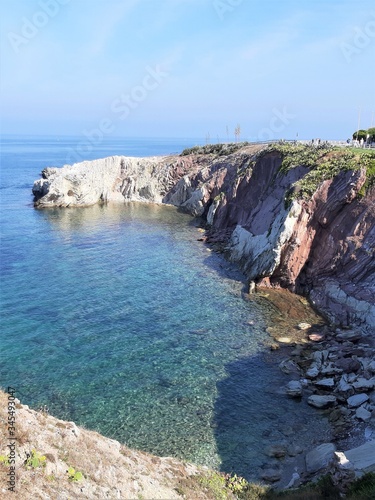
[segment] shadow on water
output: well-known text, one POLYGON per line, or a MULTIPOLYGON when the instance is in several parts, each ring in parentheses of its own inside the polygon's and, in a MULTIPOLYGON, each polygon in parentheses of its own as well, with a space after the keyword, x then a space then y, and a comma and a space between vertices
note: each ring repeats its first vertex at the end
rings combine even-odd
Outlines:
POLYGON ((249 480, 259 480, 263 469, 270 464, 280 469, 283 477, 290 477, 298 460, 302 460, 302 450, 306 451, 317 445, 318 441, 323 439, 329 435, 329 426, 326 418, 309 407, 305 400, 293 400, 286 397, 284 387, 289 379, 279 371, 278 365, 280 358, 274 353, 262 352, 253 356, 238 359, 226 365, 227 377, 217 382, 217 398, 215 403, 213 423, 217 449, 221 462, 220 470, 229 473, 235 473, 249 480), (266 455, 270 447, 275 444, 284 446, 290 451, 290 455, 280 460, 266 455))

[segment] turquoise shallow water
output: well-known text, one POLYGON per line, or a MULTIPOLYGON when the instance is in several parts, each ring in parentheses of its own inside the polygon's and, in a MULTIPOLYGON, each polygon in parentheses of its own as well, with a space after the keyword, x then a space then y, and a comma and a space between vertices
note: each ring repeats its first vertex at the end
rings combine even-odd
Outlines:
MULTIPOLYGON (((22 401, 35 407, 46 405, 52 415, 79 423, 134 447, 162 455, 172 455, 228 471, 233 470, 249 478, 254 477, 265 458, 262 454, 266 446, 293 434, 302 443, 312 441, 311 430, 319 427, 322 434, 327 431, 325 422, 304 404, 288 400, 280 390, 282 379, 274 357, 265 354, 267 310, 242 300, 243 276, 235 268, 197 241, 199 234, 195 220, 171 207, 129 203, 124 205, 39 211, 32 208, 31 187, 43 166, 63 164, 68 142, 19 138, 2 142, 1 214, 2 222, 1 255, 1 319, 0 386, 15 386, 22 401)), ((182 142, 112 142, 91 153, 93 158, 115 154, 164 154, 189 145, 182 142)))

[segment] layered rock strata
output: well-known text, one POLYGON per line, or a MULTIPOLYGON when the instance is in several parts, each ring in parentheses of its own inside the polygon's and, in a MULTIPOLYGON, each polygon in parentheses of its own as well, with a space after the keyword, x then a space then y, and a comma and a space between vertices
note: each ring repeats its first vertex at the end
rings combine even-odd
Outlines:
POLYGON ((283 154, 274 150, 265 150, 264 146, 255 145, 242 147, 230 155, 210 154, 197 154, 149 158, 131 158, 118 156, 66 166, 61 169, 47 168, 43 170, 41 179, 34 183, 35 206, 41 208, 53 206, 67 207, 88 205, 103 202, 141 201, 172 204, 195 216, 203 217, 210 227, 207 241, 221 244, 232 261, 238 262, 250 280, 261 286, 283 287, 309 297, 318 310, 326 315, 330 321, 340 326, 359 325, 372 334, 375 330, 375 189, 368 186, 369 173, 366 168, 348 169, 342 156, 342 168, 318 182, 308 198, 299 195, 301 184, 315 167, 301 164, 286 171, 282 169, 283 154))

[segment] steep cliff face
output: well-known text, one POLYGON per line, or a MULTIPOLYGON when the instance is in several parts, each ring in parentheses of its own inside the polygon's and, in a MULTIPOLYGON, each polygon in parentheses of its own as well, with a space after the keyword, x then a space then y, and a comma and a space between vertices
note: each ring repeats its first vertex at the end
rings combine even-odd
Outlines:
POLYGON ((268 286, 282 286, 294 292, 310 295, 312 302, 332 320, 344 325, 353 324, 365 324, 375 329, 375 261, 374 188, 361 200, 357 196, 366 179, 365 173, 361 171, 353 172, 342 172, 333 179, 324 181, 319 187, 309 201, 295 200, 287 210, 283 204, 284 196, 278 196, 282 181, 276 182, 277 188, 268 187, 255 208, 249 212, 247 220, 242 224, 237 225, 232 234, 229 244, 231 258, 240 262, 250 279, 259 280, 259 285, 268 286), (272 209, 272 219, 268 218, 272 209))
POLYGON ((173 204, 195 216, 204 216, 211 228, 207 239, 225 243, 228 256, 231 260, 238 262, 250 280, 256 280, 259 286, 282 286, 292 291, 309 295, 314 304, 333 321, 343 325, 360 324, 371 332, 375 331, 375 188, 371 186, 375 161, 375 153, 364 155, 326 148, 310 148, 303 146, 276 146, 269 148, 257 145, 247 145, 228 155, 223 155, 216 149, 214 154, 205 148, 189 155, 154 158, 137 158, 115 157, 67 166, 62 169, 45 169, 41 180, 35 182, 33 189, 36 207, 85 205, 99 202, 137 200, 173 204))
POLYGON ((300 164, 286 171, 281 170, 282 159, 278 153, 271 153, 260 158, 248 172, 239 178, 233 191, 224 190, 216 203, 212 204, 208 219, 212 224, 211 240, 215 240, 215 231, 219 233, 224 228, 233 228, 227 247, 230 258, 240 264, 250 280, 256 280, 259 286, 281 286, 295 292, 309 295, 315 306, 332 321, 343 325, 360 324, 375 332, 375 188, 366 187, 369 177, 366 169, 357 164, 356 168, 346 170, 345 155, 340 169, 331 177, 327 171, 325 180, 319 179, 308 185, 312 194, 306 199, 301 193, 311 168, 300 164))

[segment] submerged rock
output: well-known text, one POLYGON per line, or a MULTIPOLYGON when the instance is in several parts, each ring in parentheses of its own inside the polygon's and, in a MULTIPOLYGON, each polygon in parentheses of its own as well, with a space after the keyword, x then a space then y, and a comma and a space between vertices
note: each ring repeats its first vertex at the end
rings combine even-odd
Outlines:
POLYGON ((288 453, 287 448, 285 445, 281 444, 276 444, 271 446, 266 450, 266 454, 271 457, 280 458, 285 457, 288 453))
POLYGON ((330 443, 324 443, 307 453, 305 460, 306 460, 306 469, 308 473, 315 473, 320 470, 326 467, 332 459, 336 449, 334 444, 330 443))
POLYGON ((302 382, 293 380, 288 383, 286 388, 286 392, 288 396, 292 397, 297 398, 301 397, 302 395, 303 388, 301 383, 302 382))
POLYGON ((309 404, 314 407, 322 409, 327 408, 334 405, 338 399, 334 396, 328 395, 313 395, 308 398, 308 404, 309 404))
POLYGON ((281 474, 282 476, 280 469, 274 468, 267 468, 262 472, 261 477, 265 481, 273 483, 279 481, 281 478, 281 474))
POLYGON ((282 361, 279 365, 280 370, 284 373, 287 374, 299 374, 301 373, 301 369, 299 367, 294 361, 290 359, 287 359, 282 361))

